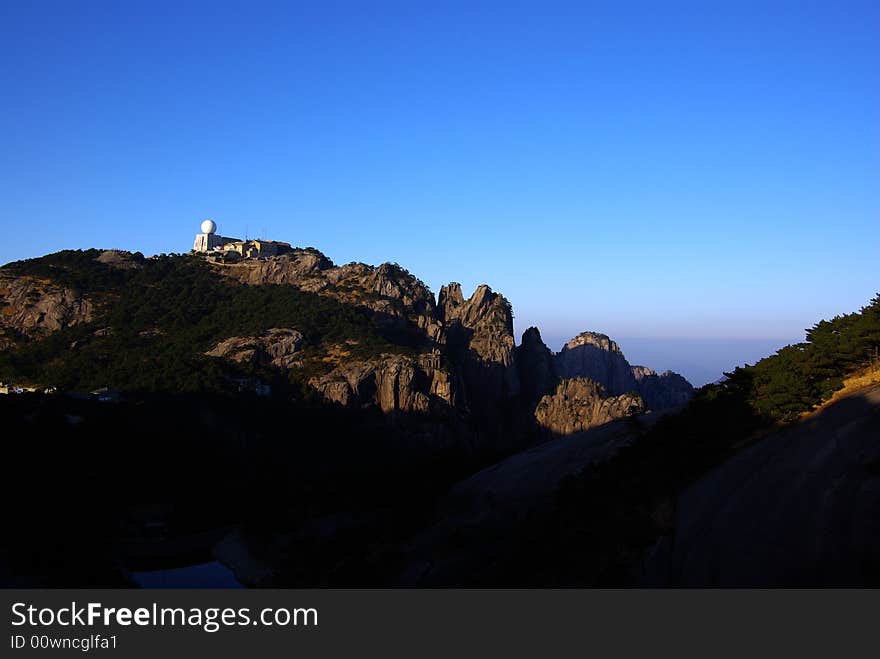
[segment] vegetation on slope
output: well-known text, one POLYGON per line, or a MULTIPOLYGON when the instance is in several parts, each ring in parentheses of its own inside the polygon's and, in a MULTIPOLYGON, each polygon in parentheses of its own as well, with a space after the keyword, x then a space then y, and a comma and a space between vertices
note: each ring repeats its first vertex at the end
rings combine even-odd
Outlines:
MULTIPOLYGON (((116 288, 123 284, 131 271, 112 267, 97 260, 104 251, 99 249, 86 250, 64 250, 41 257, 12 262, 3 266, 3 271, 17 276, 26 275, 44 279, 49 279, 61 286, 92 294, 107 292, 116 288)), ((131 255, 131 261, 136 267, 147 262, 142 253, 138 252, 131 255)))
POLYGON ((134 256, 138 268, 122 270, 96 261, 99 250, 64 252, 4 266, 10 272, 48 278, 100 300, 100 310, 93 322, 68 328, 39 341, 22 341, 16 348, 0 354, 0 379, 32 381, 80 391, 108 385, 121 390, 178 392, 223 391, 229 366, 202 354, 225 337, 254 335, 273 327, 295 328, 304 335, 305 368, 292 374, 300 383, 321 367, 318 355, 324 345, 344 342, 352 357, 366 357, 382 352, 405 352, 412 349, 394 344, 394 336, 378 328, 365 310, 285 285, 243 286, 214 275, 201 258, 187 255, 164 255, 150 259, 134 256))
POLYGON ((751 366, 736 369, 730 376, 730 385, 738 388, 757 412, 774 420, 789 421, 827 400, 837 390, 843 386, 843 379, 847 374, 867 361, 877 360, 876 351, 880 343, 880 294, 858 312, 836 317, 829 321, 821 321, 807 331, 807 341, 789 346, 751 366))

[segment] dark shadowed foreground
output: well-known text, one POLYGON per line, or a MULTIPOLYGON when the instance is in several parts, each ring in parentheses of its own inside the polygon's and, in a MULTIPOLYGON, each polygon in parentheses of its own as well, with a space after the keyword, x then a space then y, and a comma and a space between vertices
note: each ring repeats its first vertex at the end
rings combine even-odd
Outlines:
POLYGON ((646 564, 645 583, 659 585, 712 586, 854 586, 880 581, 880 387, 876 386, 843 399, 818 412, 799 425, 769 437, 737 455, 683 492, 678 501, 672 537, 658 544, 646 564))

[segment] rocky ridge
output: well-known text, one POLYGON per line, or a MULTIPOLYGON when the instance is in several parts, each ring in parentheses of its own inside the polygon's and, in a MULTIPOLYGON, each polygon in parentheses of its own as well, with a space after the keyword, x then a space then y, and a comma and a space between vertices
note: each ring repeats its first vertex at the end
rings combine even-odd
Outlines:
MULTIPOLYGON (((536 327, 526 330, 518 347, 513 335, 513 313, 509 300, 486 285, 481 285, 466 299, 458 282, 442 286, 437 299, 424 283, 398 265, 388 263, 373 267, 359 262, 338 266, 318 251, 308 247, 281 256, 228 263, 220 259, 206 259, 212 271, 244 286, 290 286, 366 310, 375 326, 403 330, 407 338, 399 353, 366 354, 312 339, 307 357, 303 354, 304 336, 294 327, 269 327, 258 334, 220 338, 205 354, 225 361, 291 371, 309 364, 308 384, 325 401, 353 408, 374 406, 383 412, 430 414, 453 408, 485 436, 521 438, 534 430, 564 435, 649 409, 661 409, 685 403, 694 389, 680 376, 629 365, 617 344, 605 335, 587 331, 570 340, 558 355, 549 351, 536 327)), ((20 335, 37 339, 75 324, 93 321, 96 306, 86 295, 51 280, 0 270, 1 325, 20 335)), ((148 259, 116 250, 107 250, 94 257, 94 263, 120 271, 150 267, 148 259)))
MULTIPOLYGON (((529 328, 517 348, 513 333, 513 317, 510 302, 486 285, 478 286, 470 298, 464 298, 460 284, 454 282, 442 287, 435 303, 433 295, 424 283, 393 263, 375 267, 356 262, 338 266, 315 249, 297 249, 288 255, 229 264, 214 264, 219 272, 248 285, 285 284, 369 309, 381 322, 413 325, 425 334, 425 347, 449 355, 453 366, 451 380, 460 379, 458 402, 486 425, 501 424, 500 412, 505 403, 521 397, 529 406, 537 404, 543 396, 552 395, 561 379, 588 378, 600 384, 610 397, 637 392, 648 409, 663 409, 685 404, 694 390, 681 376, 668 372, 659 375, 646 367, 629 365, 617 343, 605 335, 594 332, 583 332, 569 341, 560 353, 554 355, 544 344, 537 329, 529 328)), ((329 400, 349 397, 340 392, 339 384, 331 388, 321 379, 321 391, 328 392, 329 400)), ((357 379, 361 366, 352 366, 349 374, 343 375, 346 365, 334 369, 343 380, 357 379)))
POLYGON ((295 249, 289 254, 257 260, 247 260, 229 264, 216 262, 212 264, 217 272, 247 285, 291 285, 301 290, 331 297, 345 303, 363 307, 374 313, 379 321, 392 324, 399 324, 411 321, 433 339, 439 338, 439 326, 436 322, 434 296, 425 284, 396 264, 386 263, 379 266, 372 266, 361 263, 353 263, 337 266, 326 256, 314 249, 295 249))

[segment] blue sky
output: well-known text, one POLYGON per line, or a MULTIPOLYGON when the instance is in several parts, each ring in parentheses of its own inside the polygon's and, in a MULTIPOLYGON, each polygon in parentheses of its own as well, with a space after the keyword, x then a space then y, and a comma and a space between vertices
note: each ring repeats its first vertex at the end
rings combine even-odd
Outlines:
POLYGON ((537 324, 553 347, 585 328, 639 340, 793 341, 816 319, 857 309, 880 290, 880 4, 873 2, 526 3, 458 2, 175 3, 15 2, 0 2, 0 219, 0 263, 66 248, 105 246, 152 252, 188 250, 200 219, 211 216, 225 235, 260 234, 320 249, 335 261, 400 262, 433 288, 454 279, 470 290, 484 281, 513 301, 518 331, 537 324))

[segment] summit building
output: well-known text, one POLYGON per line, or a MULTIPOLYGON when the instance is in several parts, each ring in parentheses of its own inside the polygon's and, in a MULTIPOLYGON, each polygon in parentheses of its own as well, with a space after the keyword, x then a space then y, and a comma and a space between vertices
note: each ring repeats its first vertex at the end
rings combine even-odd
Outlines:
POLYGON ((213 220, 207 219, 200 224, 201 232, 196 235, 193 246, 193 252, 210 254, 222 257, 225 260, 248 259, 257 259, 280 255, 291 251, 291 245, 285 242, 261 239, 245 240, 220 236, 217 232, 217 225, 213 220))

